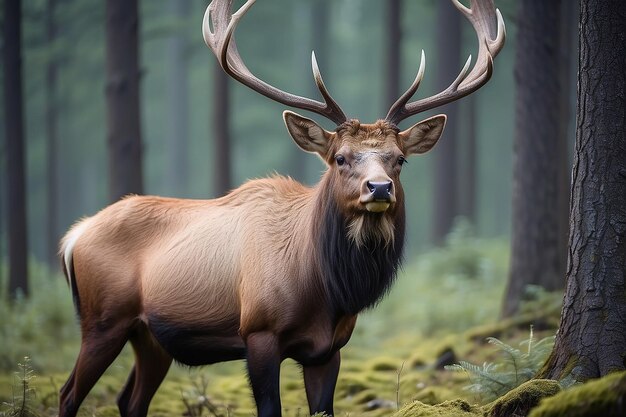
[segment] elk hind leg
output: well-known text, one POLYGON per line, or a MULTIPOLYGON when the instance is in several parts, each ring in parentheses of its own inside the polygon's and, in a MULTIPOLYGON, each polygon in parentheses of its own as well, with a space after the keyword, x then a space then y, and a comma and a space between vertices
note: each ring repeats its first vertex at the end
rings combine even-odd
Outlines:
POLYGON ((126 343, 128 334, 127 327, 118 326, 104 330, 98 330, 84 331, 83 333, 80 351, 74 368, 69 378, 60 391, 59 412, 59 417, 72 417, 76 415, 81 404, 94 385, 119 354, 126 343))
POLYGON ((143 417, 147 415, 150 402, 167 373, 173 359, 156 341, 152 336, 146 326, 142 324, 129 338, 135 354, 135 364, 128 378, 126 385, 118 397, 118 408, 122 417, 143 417))

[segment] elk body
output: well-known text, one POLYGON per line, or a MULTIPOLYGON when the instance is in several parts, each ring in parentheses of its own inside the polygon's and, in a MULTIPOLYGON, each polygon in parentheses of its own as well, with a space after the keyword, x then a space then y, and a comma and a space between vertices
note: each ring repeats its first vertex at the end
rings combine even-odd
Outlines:
POLYGON ((205 39, 227 73, 244 84, 281 103, 315 112, 337 123, 335 131, 326 131, 313 121, 288 111, 283 114, 287 130, 301 149, 318 154, 329 167, 315 187, 308 188, 288 178, 276 177, 250 181, 223 197, 212 200, 188 200, 132 195, 77 223, 63 238, 60 253, 80 320, 82 335, 81 349, 73 371, 61 390, 59 416, 74 416, 86 395, 129 340, 135 353, 135 364, 117 401, 122 416, 145 416, 152 398, 174 360, 192 366, 245 358, 259 417, 280 416, 279 379, 280 362, 290 357, 302 365, 309 410, 333 415, 333 396, 340 363, 339 350, 349 341, 359 312, 374 305, 390 288, 401 260, 405 226, 404 194, 399 175, 406 157, 431 150, 443 131, 446 116, 437 115, 400 132, 397 125, 402 119, 469 94, 489 80, 493 58, 504 42, 504 26, 490 1, 473 2, 471 10, 455 3, 474 25, 480 42, 479 60, 468 74, 469 62, 447 90, 430 98, 408 103, 424 73, 424 56, 415 82, 390 110, 386 119, 369 125, 348 119, 328 94, 313 58, 313 72, 325 103, 285 93, 255 78, 242 62, 232 36, 237 22, 255 0, 248 1, 236 14, 231 14, 231 0, 216 0, 208 7, 203 26, 205 39))

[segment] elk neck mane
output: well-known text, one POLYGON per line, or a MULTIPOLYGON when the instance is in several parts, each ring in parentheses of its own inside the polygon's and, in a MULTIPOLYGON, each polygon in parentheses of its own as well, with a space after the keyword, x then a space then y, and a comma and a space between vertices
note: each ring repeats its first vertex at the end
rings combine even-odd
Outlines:
POLYGON ((405 229, 405 212, 402 195, 398 200, 393 213, 365 213, 349 218, 341 212, 333 195, 332 182, 329 176, 325 176, 319 187, 319 204, 313 216, 312 225, 314 227, 313 242, 316 261, 327 299, 336 314, 356 314, 364 309, 372 307, 387 293, 395 279, 402 260, 405 229))

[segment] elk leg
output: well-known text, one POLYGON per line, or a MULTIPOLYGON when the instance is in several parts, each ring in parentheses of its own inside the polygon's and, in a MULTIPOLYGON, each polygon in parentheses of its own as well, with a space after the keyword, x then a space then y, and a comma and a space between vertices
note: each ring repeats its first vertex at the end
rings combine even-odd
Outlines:
POLYGON ((128 407, 132 393, 135 382, 136 374, 136 365, 134 365, 121 392, 119 394, 117 398, 118 409, 120 410, 120 414, 123 415, 121 410, 126 410, 128 407))
POLYGON ((277 337, 269 332, 259 332, 250 334, 246 339, 247 351, 247 363, 249 378, 257 408, 257 413, 258 417, 281 417, 281 408, 279 388, 279 377, 281 360, 277 337))
POLYGON ((143 417, 147 415, 150 402, 167 373, 171 364, 172 359, 153 338, 145 326, 141 326, 130 338, 135 355, 135 364, 126 384, 123 390, 118 397, 118 406, 121 417, 143 417))
POLYGON ((311 415, 318 413, 324 413, 330 416, 334 415, 333 412, 333 398, 339 370, 340 366, 340 354, 338 350, 330 359, 329 361, 321 365, 313 366, 303 366, 303 370, 306 394, 311 415))
POLYGON ((127 329, 113 328, 107 331, 95 331, 84 333, 79 354, 74 368, 68 380, 60 392, 59 417, 72 417, 76 415, 81 404, 89 392, 104 372, 119 354, 127 340, 127 329))

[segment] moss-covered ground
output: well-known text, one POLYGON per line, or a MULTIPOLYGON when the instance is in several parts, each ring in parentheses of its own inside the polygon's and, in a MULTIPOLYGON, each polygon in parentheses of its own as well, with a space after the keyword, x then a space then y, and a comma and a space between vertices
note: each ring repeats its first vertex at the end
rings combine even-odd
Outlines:
MULTIPOLYGON (((536 339, 554 334, 558 320, 560 296, 538 295, 532 305, 518 316, 502 321, 497 320, 506 273, 508 244, 500 240, 483 241, 462 235, 452 237, 447 247, 408 261, 391 294, 376 308, 360 316, 354 336, 342 352, 342 364, 335 396, 335 407, 337 416, 477 416, 524 415, 539 402, 540 397, 554 394, 560 389, 554 381, 532 381, 490 404, 480 393, 465 390, 470 381, 465 373, 445 371, 443 365, 464 360, 479 364, 498 360, 498 351, 484 341, 487 336, 494 336, 514 347, 528 336, 529 325, 534 325, 536 339)), ((0 301, 0 370, 0 402, 10 403, 21 394, 16 364, 26 355, 30 357, 35 376, 29 382, 34 391, 30 396, 31 407, 41 416, 56 416, 57 393, 71 370, 79 345, 79 337, 69 294, 61 277, 51 281, 47 278, 36 278, 39 288, 29 299, 10 306, 0 301)), ((245 364, 239 361, 191 369, 174 365, 151 403, 150 416, 250 416, 256 413, 245 373, 245 364)), ((132 366, 132 351, 127 347, 90 393, 81 410, 82 416, 118 416, 115 399, 132 366)), ((307 416, 308 410, 300 369, 293 361, 285 361, 281 374, 281 396, 285 417, 307 416)), ((542 402, 535 411, 549 408, 549 402, 542 402)), ((567 415, 541 411, 537 416, 567 415)), ((0 405, 0 416, 11 407, 0 405)))

